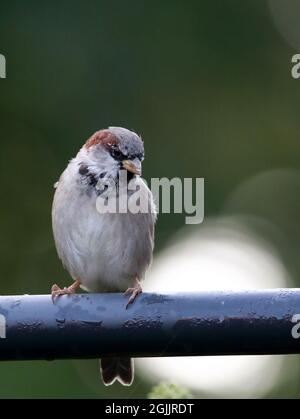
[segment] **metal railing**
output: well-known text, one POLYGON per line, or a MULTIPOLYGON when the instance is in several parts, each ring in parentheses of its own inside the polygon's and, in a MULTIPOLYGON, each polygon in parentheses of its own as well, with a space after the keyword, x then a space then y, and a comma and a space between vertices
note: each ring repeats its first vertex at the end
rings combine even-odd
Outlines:
POLYGON ((114 356, 129 355, 135 357, 190 356, 248 354, 279 354, 300 353, 300 341, 297 330, 300 321, 300 289, 279 289, 274 290, 230 292, 220 291, 186 294, 163 295, 142 293, 128 310, 124 309, 128 298, 120 294, 82 294, 59 297, 53 304, 50 296, 0 296, 0 360, 18 360, 84 358, 98 358, 102 356, 114 356))

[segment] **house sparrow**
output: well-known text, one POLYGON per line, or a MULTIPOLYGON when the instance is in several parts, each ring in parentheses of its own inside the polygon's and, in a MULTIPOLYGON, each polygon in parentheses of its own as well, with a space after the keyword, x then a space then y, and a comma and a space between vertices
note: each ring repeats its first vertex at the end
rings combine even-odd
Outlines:
MULTIPOLYGON (((52 300, 61 295, 74 293, 78 287, 91 292, 116 292, 125 291, 125 295, 130 295, 126 305, 126 309, 142 291, 140 282, 151 262, 154 244, 154 227, 156 219, 156 211, 151 192, 141 177, 141 163, 144 158, 144 143, 137 134, 124 128, 111 127, 95 133, 81 148, 76 157, 72 159, 56 185, 52 214, 53 232, 58 255, 74 281, 72 285, 61 289, 56 283, 52 288, 52 300), (97 199, 106 193, 106 200, 112 198, 118 199, 118 193, 113 196, 108 185, 115 185, 118 192, 120 171, 126 171, 128 186, 133 182, 148 199, 150 210, 146 213, 117 213, 100 213, 97 209, 97 199)), ((104 384, 109 385, 116 380, 127 386, 133 382, 133 361, 129 358, 122 357, 101 359, 101 371, 104 384)))

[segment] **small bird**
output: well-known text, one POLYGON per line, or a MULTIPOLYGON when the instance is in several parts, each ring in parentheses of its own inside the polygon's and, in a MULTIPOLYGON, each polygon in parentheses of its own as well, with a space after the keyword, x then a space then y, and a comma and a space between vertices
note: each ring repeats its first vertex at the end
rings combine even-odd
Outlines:
MULTIPOLYGON (((141 168, 144 157, 144 143, 139 135, 122 127, 108 127, 110 128, 98 131, 88 139, 75 157, 69 163, 56 185, 52 211, 52 221, 55 243, 58 255, 74 282, 68 287, 61 289, 57 284, 53 285, 51 291, 53 301, 61 295, 74 293, 78 287, 90 292, 123 292, 130 296, 124 308, 128 308, 142 291, 140 282, 151 263, 154 245, 154 230, 157 214, 152 194, 141 176, 141 168), (121 170, 127 174, 127 187, 133 183, 148 200, 149 212, 98 212, 96 200, 104 195, 106 200, 119 197, 118 192, 113 195, 113 190, 118 191, 121 170), (106 185, 115 185, 114 189, 106 185)), ((134 377, 133 360, 125 357, 105 358, 100 361, 103 383, 108 386, 117 380, 124 385, 131 385, 134 377)))

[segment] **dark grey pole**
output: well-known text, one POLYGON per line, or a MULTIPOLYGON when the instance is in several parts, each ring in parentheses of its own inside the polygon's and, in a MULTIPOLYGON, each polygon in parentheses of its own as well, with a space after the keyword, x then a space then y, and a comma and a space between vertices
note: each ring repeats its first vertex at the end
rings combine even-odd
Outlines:
POLYGON ((297 339, 297 324, 295 315, 300 314, 300 290, 294 289, 277 289, 279 290, 232 292, 210 292, 190 294, 159 295, 143 293, 127 311, 125 307, 127 298, 120 294, 86 294, 59 297, 53 305, 50 296, 0 296, 0 360, 19 360, 81 358, 98 358, 102 356, 130 355, 136 357, 144 357, 249 354, 277 354, 300 353, 300 339, 297 339), (293 327, 295 337, 291 336, 293 327))

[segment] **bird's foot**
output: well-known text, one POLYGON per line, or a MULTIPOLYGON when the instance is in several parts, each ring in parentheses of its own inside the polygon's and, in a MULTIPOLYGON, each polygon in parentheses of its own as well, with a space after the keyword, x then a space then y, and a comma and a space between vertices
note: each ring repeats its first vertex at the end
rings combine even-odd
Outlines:
POLYGON ((135 279, 135 282, 134 287, 130 288, 129 288, 126 290, 124 295, 126 296, 131 294, 131 295, 126 305, 126 309, 128 308, 142 292, 142 288, 140 283, 138 279, 135 279))
POLYGON ((68 287, 64 287, 62 290, 58 285, 54 284, 51 289, 51 295, 53 303, 54 303, 55 298, 59 296, 64 295, 74 294, 79 286, 81 285, 81 281, 80 280, 76 280, 72 285, 68 287))

